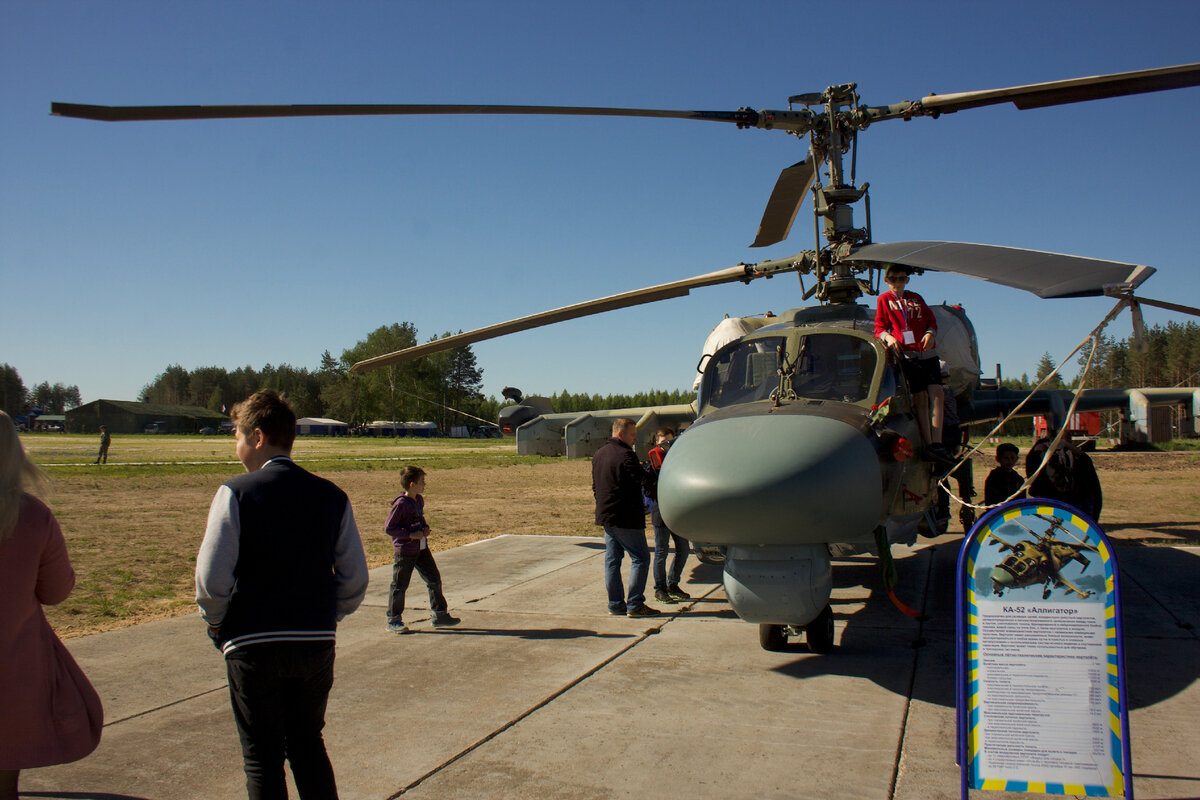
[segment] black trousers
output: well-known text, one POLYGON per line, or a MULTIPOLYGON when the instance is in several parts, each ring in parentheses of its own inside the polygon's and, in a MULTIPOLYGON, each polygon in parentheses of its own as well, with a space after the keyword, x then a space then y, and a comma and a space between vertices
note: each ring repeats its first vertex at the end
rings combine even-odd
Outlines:
POLYGON ((304 800, 337 800, 337 791, 333 771, 322 737, 327 700, 333 682, 334 642, 278 642, 253 645, 235 650, 225 657, 233 711, 242 747, 249 800, 280 800, 288 797, 283 768, 285 758, 289 762, 300 797, 304 800))
POLYGON ((427 586, 431 611, 436 616, 446 613, 448 606, 441 590, 441 580, 440 573, 430 550, 426 548, 413 555, 396 554, 394 558, 393 575, 387 612, 387 622, 401 622, 403 613, 406 592, 415 569, 427 586))

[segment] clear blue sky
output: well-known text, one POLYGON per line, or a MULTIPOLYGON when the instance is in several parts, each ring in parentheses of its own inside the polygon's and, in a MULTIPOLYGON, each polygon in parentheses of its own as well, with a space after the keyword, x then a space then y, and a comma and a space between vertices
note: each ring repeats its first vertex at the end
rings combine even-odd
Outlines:
MULTIPOLYGON (((811 224, 799 218, 789 241, 760 251, 747 248, 779 170, 804 157, 806 145, 785 134, 688 121, 563 118, 341 118, 103 124, 48 116, 50 101, 107 104, 331 103, 473 103, 624 106, 690 109, 785 108, 787 96, 853 80, 868 105, 924 96, 1200 61, 1200 2, 848 3, 836 28, 827 28, 828 5, 806 2, 73 2, 0 0, 0 361, 16 366, 28 387, 44 380, 79 385, 84 400, 131 399, 166 366, 318 365, 322 350, 338 355, 379 325, 410 320, 423 338, 763 258, 781 258, 812 246, 811 224)), ((1007 105, 873 127, 861 136, 857 180, 871 182, 875 240, 943 239, 1017 246, 1147 264, 1158 268, 1143 294, 1199 306, 1200 88, 1179 91, 1024 112, 1007 105)), ((475 345, 488 395, 511 383, 528 392, 616 392, 689 387, 704 337, 721 318, 801 306, 794 276, 694 291, 690 296, 475 345)), ((931 302, 961 302, 976 323, 985 372, 1032 373, 1043 351, 1061 359, 1112 306, 1106 299, 1049 301, 960 277, 928 274, 912 286, 931 302)), ((1130 333, 1127 315, 1109 330, 1121 338, 1130 333)))

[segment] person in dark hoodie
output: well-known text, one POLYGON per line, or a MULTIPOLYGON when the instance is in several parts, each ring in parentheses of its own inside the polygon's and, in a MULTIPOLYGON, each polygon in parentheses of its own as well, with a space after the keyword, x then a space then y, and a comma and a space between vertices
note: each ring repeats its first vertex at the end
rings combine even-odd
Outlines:
POLYGON ((430 529, 423 514, 426 473, 419 466, 405 466, 401 473, 401 494, 394 499, 385 524, 385 531, 391 538, 394 551, 393 575, 387 610, 387 631, 399 634, 409 634, 410 630, 402 621, 405 596, 414 568, 427 586, 433 627, 443 627, 457 624, 461 621, 449 613, 447 602, 441 590, 441 575, 427 542, 430 529))
POLYGON ((621 417, 612 422, 612 437, 594 454, 592 462, 592 485, 595 502, 595 524, 603 527, 605 542, 605 582, 610 614, 634 617, 651 617, 661 614, 659 610, 645 604, 644 593, 650 565, 650 556, 645 533, 645 507, 643 502, 642 489, 646 474, 633 450, 637 437, 636 423, 632 419, 621 417), (622 582, 621 565, 625 553, 630 554, 631 564, 627 595, 622 582))
POLYGON ((332 686, 336 624, 360 605, 367 589, 368 573, 363 548, 349 500, 338 486, 299 467, 289 458, 297 424, 293 409, 278 393, 265 389, 233 407, 237 457, 248 472, 221 485, 212 502, 196 568, 197 601, 213 642, 225 657, 232 706, 242 748, 249 798, 286 798, 284 760, 288 760, 301 798, 337 798, 336 782, 322 736, 327 699, 332 686))

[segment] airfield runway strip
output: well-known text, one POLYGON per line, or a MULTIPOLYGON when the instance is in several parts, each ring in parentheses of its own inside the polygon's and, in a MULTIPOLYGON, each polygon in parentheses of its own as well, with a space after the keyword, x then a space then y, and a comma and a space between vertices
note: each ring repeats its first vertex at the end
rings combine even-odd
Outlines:
MULTIPOLYGON (((410 586, 406 619, 414 633, 397 637, 382 627, 391 568, 374 568, 366 603, 339 628, 336 675, 325 731, 342 798, 798 798, 958 798, 958 772, 954 762, 953 570, 958 541, 896 551, 901 599, 931 614, 924 623, 898 614, 883 594, 873 558, 837 562, 834 602, 838 647, 828 656, 811 656, 801 644, 779 654, 759 649, 756 628, 736 619, 725 601, 718 568, 689 560, 684 586, 696 597, 661 618, 630 619, 607 614, 602 579, 603 541, 587 537, 506 536, 437 554, 451 608, 463 621, 455 628, 432 630, 420 581, 410 586)), ((72 640, 69 645, 104 699, 107 724, 99 750, 78 763, 22 772, 23 796, 163 800, 244 797, 241 761, 220 656, 208 641, 198 616, 187 616, 72 640)), ((1140 797, 1200 796, 1200 753, 1191 745, 1200 715, 1199 548, 1124 547, 1117 552, 1123 566, 1135 786, 1140 797)))

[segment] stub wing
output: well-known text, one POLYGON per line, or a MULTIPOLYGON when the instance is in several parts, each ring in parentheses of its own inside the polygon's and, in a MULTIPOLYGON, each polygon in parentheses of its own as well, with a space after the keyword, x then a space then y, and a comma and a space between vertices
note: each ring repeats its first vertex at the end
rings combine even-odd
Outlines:
POLYGON ((1073 592, 1081 599, 1086 599, 1091 595, 1091 591, 1083 590, 1078 587, 1059 574, 1056 574, 1054 578, 1058 586, 1062 587, 1067 595, 1073 592))

